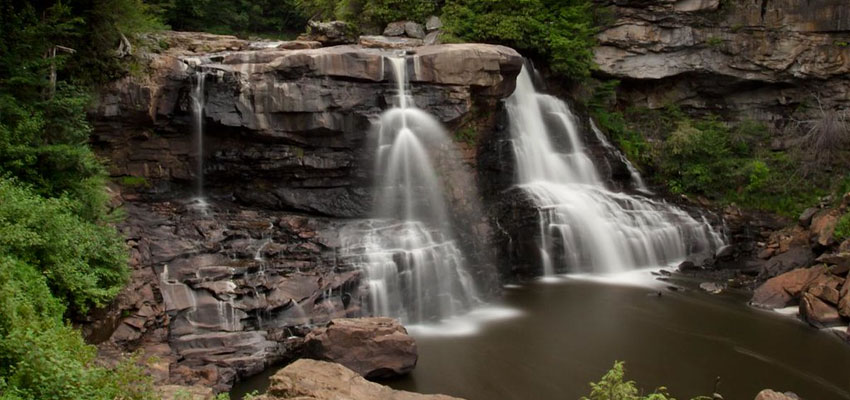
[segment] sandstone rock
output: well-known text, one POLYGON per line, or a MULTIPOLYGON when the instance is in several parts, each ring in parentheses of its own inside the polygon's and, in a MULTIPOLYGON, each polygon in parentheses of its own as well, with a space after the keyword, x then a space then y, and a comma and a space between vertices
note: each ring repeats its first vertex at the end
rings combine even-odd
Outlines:
POLYGON ((822 246, 829 246, 834 244, 835 240, 833 237, 833 233, 838 220, 839 216, 836 210, 830 210, 828 211, 820 212, 813 217, 810 229, 812 233, 812 242, 822 246))
POLYGON ((806 269, 799 269, 791 271, 770 279, 760 286, 755 290, 751 301, 756 307, 771 308, 782 308, 793 304, 794 300, 809 284, 825 274, 825 268, 821 267, 814 267, 806 269))
POLYGON ((768 260, 764 265, 760 273, 760 277, 765 278, 773 277, 797 268, 808 266, 813 260, 813 254, 808 246, 793 246, 787 251, 768 260))
POLYGON ((801 400, 796 394, 790 392, 782 393, 774 391, 769 389, 765 389, 758 393, 754 400, 801 400))
POLYGON ((827 303, 834 305, 837 305, 839 301, 839 291, 834 288, 828 286, 823 284, 817 284, 808 288, 807 292, 827 303))
POLYGON ((305 350, 308 357, 340 363, 367 378, 374 379, 387 378, 407 374, 415 367, 417 359, 416 345, 414 340, 396 320, 389 318, 362 318, 358 319, 335 319, 322 328, 316 329, 305 337, 305 350))
POLYGON ((214 400, 214 393, 211 387, 195 386, 165 385, 163 386, 158 386, 156 390, 162 400, 214 400))
POLYGON ((845 275, 850 269, 850 252, 842 252, 838 253, 825 253, 818 257, 815 261, 832 266, 830 270, 834 275, 845 275))
POLYGON ((379 36, 360 36, 358 42, 362 46, 368 48, 406 49, 421 46, 425 43, 420 39, 401 37, 379 36))
POLYGON ((441 29, 443 26, 443 24, 441 20, 438 16, 430 16, 427 20, 425 24, 425 26, 426 30, 430 32, 433 31, 441 29))
POLYGON ((404 25, 405 34, 409 37, 419 39, 424 39, 425 35, 425 31, 421 24, 411 21, 406 21, 404 25))
POLYGON ((318 48, 322 46, 322 42, 316 41, 295 40, 293 41, 285 41, 280 44, 275 48, 285 50, 290 50, 313 49, 318 48))
POLYGON ((811 325, 820 328, 828 327, 829 325, 841 322, 841 318, 836 308, 827 304, 818 298, 807 292, 802 295, 800 306, 800 314, 803 319, 811 325))
POLYGON ((804 227, 809 227, 815 214, 820 210, 815 207, 805 209, 798 219, 799 224, 804 227))
POLYGON ((457 398, 441 395, 427 395, 402 391, 397 391, 385 386, 368 381, 353 371, 339 364, 314 360, 302 359, 296 361, 279 371, 270 378, 271 382, 268 392, 260 398, 266 400, 302 399, 327 400, 372 400, 376 399, 389 400, 457 400, 457 398))
POLYGON ((392 22, 387 25, 383 32, 383 36, 392 36, 390 37, 400 36, 404 35, 405 31, 405 27, 406 21, 395 21, 397 22, 392 22))

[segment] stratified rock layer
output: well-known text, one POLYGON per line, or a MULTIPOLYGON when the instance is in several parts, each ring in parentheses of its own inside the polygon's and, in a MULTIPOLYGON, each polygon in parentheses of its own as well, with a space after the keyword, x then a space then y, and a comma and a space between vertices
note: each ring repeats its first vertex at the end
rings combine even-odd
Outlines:
POLYGON ((595 60, 601 72, 623 80, 621 97, 631 105, 643 105, 653 108, 673 104, 735 116, 769 121, 780 120, 792 110, 809 101, 820 102, 824 107, 846 109, 850 104, 850 46, 850 4, 843 0, 815 0, 804 2, 792 0, 748 1, 688 0, 625 0, 613 2, 615 21, 598 34, 599 45, 595 50, 595 60))

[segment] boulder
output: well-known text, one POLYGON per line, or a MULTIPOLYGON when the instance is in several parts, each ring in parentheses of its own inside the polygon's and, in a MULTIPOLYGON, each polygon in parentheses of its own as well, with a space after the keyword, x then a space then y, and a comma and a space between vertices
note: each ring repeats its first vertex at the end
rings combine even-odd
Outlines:
POLYGON ((342 318, 333 320, 324 327, 310 332, 305 339, 305 349, 307 357, 339 363, 370 379, 389 378, 406 374, 413 370, 418 358, 416 344, 413 338, 408 335, 404 327, 395 319, 377 317, 375 318, 342 318))
POLYGON ((426 34, 421 24, 415 23, 417 22, 408 21, 404 23, 404 29, 406 36, 419 39, 424 39, 426 34))
POLYGON ((269 391, 259 399, 266 400, 300 399, 327 400, 372 400, 376 399, 391 400, 458 400, 458 398, 442 395, 428 395, 396 390, 367 380, 360 376, 355 372, 339 364, 321 361, 305 359, 300 359, 277 372, 271 377, 269 391))
POLYGON ((441 32, 439 31, 432 31, 427 34, 424 39, 424 44, 427 45, 434 45, 439 44, 441 43, 440 36, 441 32))
POLYGON ((812 243, 822 246, 829 246, 835 243, 835 240, 833 234, 836 225, 839 218, 839 214, 837 210, 830 210, 824 212, 818 213, 813 217, 810 229, 812 234, 812 243))
POLYGON ((771 278, 792 270, 810 265, 813 260, 813 254, 808 246, 792 246, 787 251, 768 260, 764 265, 760 274, 760 278, 771 278))
POLYGON ((837 323, 841 322, 841 318, 836 308, 824 302, 810 293, 807 292, 802 295, 800 306, 800 314, 803 319, 811 325, 820 328, 824 328, 837 323))
POLYGON ((837 305, 839 301, 839 291, 834 288, 824 284, 817 284, 808 288, 807 292, 827 303, 834 305, 837 305))
POLYGON ((794 270, 770 279, 756 289, 751 301, 754 306, 766 308, 782 308, 793 304, 796 297, 807 287, 814 281, 820 277, 825 275, 826 270, 821 266, 811 268, 794 270))
POLYGON ((730 245, 725 245, 716 250, 715 257, 720 260, 729 260, 733 258, 735 251, 734 246, 730 245))
POLYGON ((397 22, 392 22, 387 25, 383 32, 383 36, 390 36, 395 37, 404 35, 405 31, 405 27, 406 21, 395 21, 397 22))
POLYGON ((850 252, 840 252, 838 253, 825 253, 815 259, 816 261, 822 263, 832 266, 829 271, 836 275, 845 275, 850 269, 850 252))
POLYGON ((798 221, 799 225, 805 227, 809 227, 812 221, 812 219, 819 209, 815 207, 811 207, 803 211, 803 213, 799 216, 798 221))
POLYGON ((679 271, 684 273, 691 272, 699 271, 701 269, 697 266, 696 266, 694 262, 687 260, 680 263, 677 268, 679 271))
POLYGON ((765 389, 758 393, 754 400, 799 400, 800 398, 795 394, 790 392, 782 393, 774 391, 769 389, 765 389))
POLYGON ((427 19, 425 26, 426 30, 429 32, 435 31, 440 29, 444 26, 440 18, 436 16, 432 16, 427 19))

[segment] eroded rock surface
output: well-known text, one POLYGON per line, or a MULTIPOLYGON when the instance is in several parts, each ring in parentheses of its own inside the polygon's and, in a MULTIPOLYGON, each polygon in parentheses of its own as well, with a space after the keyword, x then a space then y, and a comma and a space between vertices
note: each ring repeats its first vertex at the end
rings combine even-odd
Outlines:
POLYGON ((623 80, 622 94, 630 105, 643 105, 654 108, 671 103, 702 110, 717 112, 736 117, 770 121, 779 120, 815 94, 824 107, 846 109, 850 104, 850 47, 846 46, 850 32, 850 4, 842 0, 815 0, 807 2, 788 0, 754 1, 680 0, 676 1, 658 0, 643 1, 626 0, 603 3, 613 3, 615 21, 597 35, 599 45, 595 50, 595 60, 601 72, 623 80))
POLYGON ((305 353, 307 357, 338 363, 353 370, 368 379, 379 379, 390 378, 406 374, 414 370, 418 357, 415 341, 398 321, 390 318, 359 318, 357 319, 334 319, 325 326, 312 331, 305 338, 305 353))

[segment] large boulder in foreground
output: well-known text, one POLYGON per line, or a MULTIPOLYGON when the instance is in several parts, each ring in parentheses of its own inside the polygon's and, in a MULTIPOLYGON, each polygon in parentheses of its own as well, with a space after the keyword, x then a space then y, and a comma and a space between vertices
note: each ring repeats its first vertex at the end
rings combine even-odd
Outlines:
POLYGON ((809 268, 793 270, 770 279, 756 289, 753 296, 752 301, 753 305, 764 308, 782 308, 792 305, 803 290, 826 274, 826 269, 822 266, 817 266, 809 268))
POLYGON ((825 328, 841 322, 841 318, 836 308, 828 304, 810 293, 807 292, 803 294, 800 305, 800 314, 803 319, 811 325, 820 328, 825 328))
POLYGON ((388 387, 368 381, 353 371, 339 364, 315 360, 301 359, 278 371, 272 378, 269 390, 261 399, 266 400, 301 399, 326 400, 371 400, 375 399, 390 400, 458 400, 458 398, 442 395, 428 395, 394 390, 388 387))
POLYGON ((416 342, 396 319, 377 317, 379 318, 348 318, 334 319, 324 327, 316 329, 305 337, 305 348, 307 357, 339 363, 370 379, 385 379, 406 374, 413 370, 418 359, 416 342))

